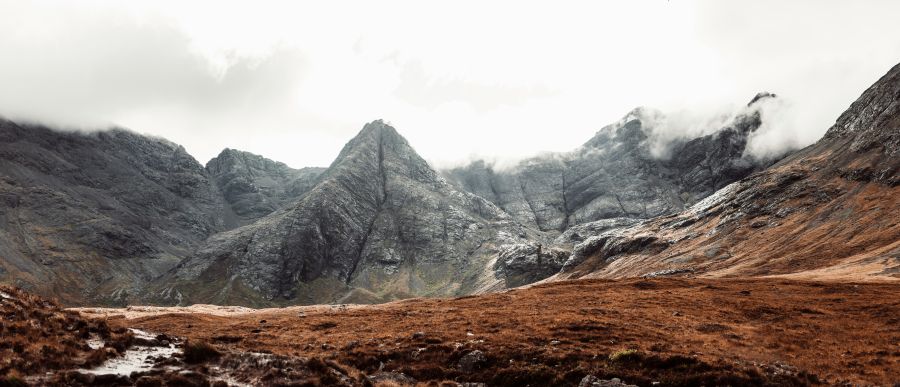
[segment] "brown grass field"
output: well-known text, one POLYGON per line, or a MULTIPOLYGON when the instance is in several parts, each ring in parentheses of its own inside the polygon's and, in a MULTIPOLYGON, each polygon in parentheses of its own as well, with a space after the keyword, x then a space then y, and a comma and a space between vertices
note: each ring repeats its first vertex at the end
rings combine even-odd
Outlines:
POLYGON ((170 313, 164 308, 126 318, 122 310, 103 313, 111 326, 137 328, 207 342, 226 352, 261 352, 300 358, 320 358, 351 376, 390 371, 401 372, 424 384, 429 381, 484 382, 488 385, 575 385, 587 373, 603 378, 618 377, 631 384, 658 385, 800 385, 815 384, 892 385, 900 380, 900 283, 838 283, 797 281, 782 279, 672 279, 582 280, 551 283, 494 294, 447 299, 414 299, 373 306, 302 307, 219 313, 170 313), (486 356, 473 367, 461 369, 459 359, 475 349, 486 356))

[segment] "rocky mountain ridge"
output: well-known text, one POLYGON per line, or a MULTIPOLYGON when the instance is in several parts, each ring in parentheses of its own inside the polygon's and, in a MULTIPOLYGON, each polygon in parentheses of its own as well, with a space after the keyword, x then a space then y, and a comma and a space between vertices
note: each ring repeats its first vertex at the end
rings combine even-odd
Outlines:
MULTIPOLYGON (((897 201, 872 185, 896 187, 896 133, 865 129, 871 126, 895 127, 896 91, 879 83, 848 111, 822 141, 829 147, 812 147, 774 163, 747 156, 747 141, 764 119, 756 103, 773 96, 762 92, 720 130, 704 136, 670 142, 661 156, 652 145, 657 112, 638 108, 620 121, 602 129, 579 149, 562 156, 530 158, 509 171, 496 171, 482 162, 451 171, 436 172, 393 127, 380 120, 368 124, 347 144, 329 168, 295 169, 254 154, 228 149, 202 167, 178 145, 120 130, 95 133, 64 133, 3 121, 0 142, 3 212, 0 234, 7 242, 0 253, 0 279, 46 294, 61 296, 66 302, 187 304, 196 302, 261 306, 320 303, 371 303, 418 296, 454 296, 498 290, 543 280, 587 276, 725 275, 741 271, 753 249, 742 254, 733 249, 757 231, 778 230, 784 235, 791 214, 807 214, 830 200, 845 219, 866 222, 862 228, 889 232, 866 242, 886 248, 896 240, 890 221, 846 215, 844 197, 858 198, 863 189, 875 198, 863 209, 877 215, 897 201), (854 188, 817 178, 825 170, 809 160, 827 161, 831 177, 864 185, 854 188)), ((783 264, 754 260, 754 275, 794 272, 791 261, 783 264)))
POLYGON ((312 188, 317 178, 325 169, 310 167, 299 169, 293 169, 284 164, 247 152, 226 148, 216 157, 207 162, 206 169, 219 188, 235 214, 246 224, 269 214, 282 207, 288 202, 312 188))
POLYGON ((488 199, 512 215, 523 224, 546 231, 562 232, 573 226, 603 219, 624 218, 646 219, 679 211, 732 182, 765 168, 777 159, 760 159, 747 154, 746 149, 749 137, 762 124, 760 101, 777 97, 765 92, 759 94, 721 128, 712 133, 694 138, 668 140, 663 145, 654 139, 656 127, 667 118, 662 113, 648 108, 637 108, 615 123, 604 127, 592 138, 579 148, 564 154, 552 154, 526 159, 510 169, 496 170, 482 160, 466 166, 444 171, 445 176, 460 188, 488 199))
POLYGON ((0 279, 72 303, 96 300, 107 302, 126 298, 150 280, 166 271, 208 236, 231 227, 233 217, 216 186, 202 167, 180 146, 162 139, 152 138, 119 129, 89 133, 59 132, 43 127, 0 120, 0 259, 0 279))
POLYGON ((575 247, 562 272, 550 280, 578 277, 618 278, 644 276, 682 275, 727 277, 736 276, 777 276, 808 279, 896 280, 900 273, 900 156, 900 68, 898 64, 872 86, 840 116, 820 141, 787 157, 768 169, 736 182, 680 213, 658 218, 627 228, 608 231, 591 237, 575 247))
POLYGON ((329 168, 322 172, 316 185, 289 206, 250 225, 217 235, 182 263, 168 276, 159 281, 157 302, 181 302, 188 300, 200 302, 265 304, 269 303, 373 302, 418 295, 451 295, 465 293, 486 273, 487 264, 501 244, 520 242, 533 232, 513 222, 508 215, 482 198, 455 190, 432 169, 393 128, 381 121, 373 121, 349 142, 329 168))
POLYGON ((250 153, 227 149, 203 167, 179 145, 166 140, 142 135, 120 128, 91 132, 60 131, 33 124, 21 124, 0 118, 0 281, 14 284, 39 293, 56 297, 69 304, 93 303, 118 304, 134 300, 147 284, 172 268, 210 236, 250 222, 274 211, 309 189, 324 168, 295 169, 250 153))

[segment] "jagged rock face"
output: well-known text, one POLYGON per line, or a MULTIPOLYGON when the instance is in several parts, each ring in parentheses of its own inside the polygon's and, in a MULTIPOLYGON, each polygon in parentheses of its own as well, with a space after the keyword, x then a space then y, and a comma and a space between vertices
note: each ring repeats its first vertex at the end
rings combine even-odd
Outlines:
POLYGON ((558 278, 587 277, 619 278, 624 277, 675 275, 732 276, 781 276, 806 279, 896 280, 900 275, 900 175, 898 150, 900 135, 900 68, 898 64, 871 87, 843 114, 820 141, 787 157, 766 170, 727 186, 682 212, 648 221, 628 228, 610 230, 589 238, 577 245, 558 278))
POLYGON ((900 165, 900 122, 900 65, 897 65, 871 87, 840 116, 824 137, 825 142, 832 143, 849 142, 842 146, 831 146, 835 167, 840 169, 839 174, 848 179, 859 181, 875 181, 894 186, 900 185, 899 171, 900 165))
POLYGON ((718 132, 690 140, 676 140, 667 145, 664 154, 658 156, 651 139, 654 123, 660 120, 661 113, 641 108, 634 110, 617 123, 605 127, 579 149, 569 153, 531 158, 506 171, 496 171, 482 161, 444 172, 449 179, 463 189, 492 201, 524 224, 544 230, 562 231, 577 224, 612 218, 650 218, 678 211, 732 182, 770 165, 772 160, 759 160, 744 154, 748 136, 761 125, 761 116, 753 102, 774 96, 760 93, 746 110, 718 132))
POLYGON ((43 127, 21 125, 0 119, 0 258, 0 280, 60 298, 68 303, 99 302, 115 302, 114 298, 133 294, 140 285, 175 265, 180 257, 210 235, 228 227, 223 217, 227 209, 216 186, 210 181, 204 169, 181 147, 164 140, 146 137, 123 130, 113 130, 94 133, 57 132, 43 127))
POLYGON ((498 277, 502 278, 504 287, 510 288, 530 284, 551 276, 559 272, 570 255, 569 251, 550 246, 545 246, 537 242, 526 242, 501 246, 494 268, 498 277))
POLYGON ((482 198, 457 191, 437 174, 394 129, 379 120, 365 126, 358 136, 349 142, 335 161, 319 178, 318 183, 295 203, 250 225, 213 237, 203 249, 182 263, 172 275, 161 280, 158 292, 151 297, 169 296, 166 302, 178 302, 178 294, 192 301, 264 304, 268 302, 316 303, 340 301, 369 302, 416 295, 444 295, 464 293, 490 271, 488 263, 499 245, 524 241, 529 231, 515 223, 503 211, 482 198))
POLYGON ((284 164, 247 152, 225 148, 217 157, 210 160, 206 165, 207 170, 221 191, 234 212, 244 224, 269 214, 311 189, 324 168, 311 168, 293 169, 284 164))
POLYGON ((630 227, 642 221, 634 218, 610 218, 576 225, 569 228, 561 234, 553 241, 554 245, 568 247, 570 248, 584 241, 588 238, 607 231, 630 227))

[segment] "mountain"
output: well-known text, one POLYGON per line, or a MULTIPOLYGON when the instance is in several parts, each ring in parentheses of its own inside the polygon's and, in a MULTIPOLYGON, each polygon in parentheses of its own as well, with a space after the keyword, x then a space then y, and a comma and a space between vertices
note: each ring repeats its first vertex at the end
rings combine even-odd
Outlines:
POLYGON ((320 175, 315 186, 285 207, 246 226, 216 235, 161 279, 148 297, 155 302, 172 303, 198 302, 255 305, 340 302, 373 302, 415 296, 433 296, 467 294, 484 281, 493 280, 492 262, 500 245, 523 242, 536 233, 516 223, 508 214, 480 197, 456 190, 433 170, 392 127, 379 120, 368 124, 345 146, 331 166, 320 175))
POLYGON ((897 74, 896 68, 860 98, 819 143, 778 160, 754 158, 746 146, 763 121, 761 102, 775 96, 762 92, 716 132, 696 137, 659 141, 667 118, 652 109, 637 108, 572 152, 531 158, 507 170, 495 170, 484 162, 438 173, 392 127, 381 120, 369 123, 347 144, 329 167, 296 169, 251 153, 227 149, 202 167, 177 144, 119 129, 88 133, 54 131, 40 126, 0 122, 0 279, 68 303, 121 304, 132 302, 170 304, 207 303, 261 306, 324 303, 372 303, 419 296, 453 296, 494 291, 540 281, 579 277, 786 275, 808 278, 886 278, 898 275, 898 197, 897 74))
POLYGON ((86 132, 60 131, 41 126, 0 120, 0 281, 14 284, 41 294, 57 297, 69 304, 93 303, 120 304, 130 301, 152 280, 164 274, 193 252, 210 236, 246 224, 271 213, 308 191, 324 168, 296 169, 251 153, 227 149, 203 166, 190 156, 183 147, 160 138, 149 137, 121 129, 86 132))
POLYGON ((204 169, 182 147, 162 139, 143 136, 121 129, 87 133, 53 131, 44 127, 0 120, 0 281, 57 297, 71 305, 93 300, 108 302, 124 299, 150 280, 165 272, 208 236, 229 228, 230 212, 219 191, 204 169))
POLYGON ((311 168, 293 169, 284 164, 247 152, 230 149, 226 149, 206 164, 206 168, 235 214, 239 217, 243 225, 271 213, 312 188, 324 168, 311 168))
POLYGON ((615 123, 604 127, 591 139, 574 151, 563 154, 551 154, 527 159, 507 170, 496 170, 483 161, 476 161, 466 166, 445 171, 445 176, 460 188, 485 198, 502 208, 522 223, 546 231, 564 231, 572 226, 604 219, 619 218, 646 219, 679 211, 732 182, 770 165, 773 161, 754 158, 745 152, 749 136, 760 127, 762 120, 759 101, 776 97, 768 93, 760 93, 741 111, 723 127, 713 133, 691 139, 679 139, 663 142, 657 138, 666 117, 660 112, 645 108, 637 108, 615 123))
POLYGON ((771 167, 728 186, 680 213, 658 218, 627 228, 608 231, 592 236, 577 246, 560 274, 554 280, 578 277, 620 278, 642 276, 687 275, 713 277, 775 276, 810 279, 886 280, 900 278, 900 156, 900 68, 898 64, 872 86, 840 116, 820 141, 783 159, 771 167))

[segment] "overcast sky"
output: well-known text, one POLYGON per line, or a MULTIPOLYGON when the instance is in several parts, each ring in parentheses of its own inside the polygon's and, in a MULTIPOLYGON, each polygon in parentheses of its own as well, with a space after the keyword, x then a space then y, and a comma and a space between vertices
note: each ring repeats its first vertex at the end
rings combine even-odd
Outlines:
POLYGON ((425 158, 442 167, 480 156, 504 161, 544 151, 568 151, 589 139, 597 129, 618 119, 637 106, 650 106, 681 116, 700 118, 735 109, 763 89, 780 94, 782 103, 767 119, 766 136, 758 140, 757 148, 810 143, 818 138, 862 91, 900 60, 900 1, 683 1, 469 1, 250 2, 238 3, 167 1, 52 2, 0 0, 0 115, 18 119, 36 119, 62 126, 89 128, 112 123, 179 142, 203 164, 225 147, 251 151, 295 166, 327 166, 342 147, 366 122, 381 118, 391 122, 425 158))

